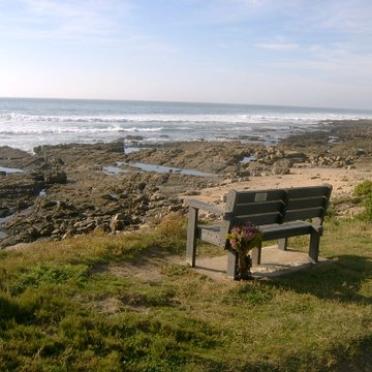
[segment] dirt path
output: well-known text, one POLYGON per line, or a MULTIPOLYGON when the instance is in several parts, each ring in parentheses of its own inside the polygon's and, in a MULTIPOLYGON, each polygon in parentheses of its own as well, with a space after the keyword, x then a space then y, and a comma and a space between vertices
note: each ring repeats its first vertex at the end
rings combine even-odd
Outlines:
POLYGON ((225 194, 230 190, 234 189, 239 191, 246 190, 265 189, 291 187, 312 186, 328 183, 333 186, 333 197, 339 197, 351 194, 356 184, 368 179, 372 179, 372 168, 365 165, 354 169, 322 168, 292 168, 290 174, 281 176, 273 175, 255 177, 251 177, 249 181, 239 182, 228 182, 221 186, 203 189, 200 195, 191 197, 210 202, 221 202, 225 194))

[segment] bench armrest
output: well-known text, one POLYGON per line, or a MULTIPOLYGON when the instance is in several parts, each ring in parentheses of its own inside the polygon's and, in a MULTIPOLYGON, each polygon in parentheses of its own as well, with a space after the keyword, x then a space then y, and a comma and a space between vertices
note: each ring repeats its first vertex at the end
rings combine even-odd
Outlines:
POLYGON ((323 235, 323 231, 324 231, 323 225, 315 225, 313 224, 312 226, 313 230, 321 235, 323 235))
POLYGON ((197 209, 199 209, 220 215, 222 215, 225 213, 224 209, 216 205, 193 199, 191 199, 187 201, 187 205, 192 208, 197 209))

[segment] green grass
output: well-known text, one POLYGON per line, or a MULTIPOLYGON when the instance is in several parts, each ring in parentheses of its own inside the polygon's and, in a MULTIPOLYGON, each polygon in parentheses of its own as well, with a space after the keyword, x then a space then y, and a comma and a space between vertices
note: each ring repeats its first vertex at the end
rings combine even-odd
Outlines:
MULTIPOLYGON (((372 369, 372 226, 362 221, 328 221, 322 241, 322 255, 337 259, 331 263, 289 275, 278 280, 247 283, 216 282, 184 266, 169 263, 163 266, 161 280, 149 280, 123 276, 106 269, 109 265, 124 266, 129 262, 140 263, 142 258, 149 262, 154 254, 163 257, 183 251, 185 243, 183 221, 167 220, 155 230, 115 236, 91 235, 55 243, 39 243, 27 250, 0 253, 0 371, 7 371, 239 371, 367 371, 372 369)), ((291 245, 303 250, 307 243, 305 238, 290 240, 291 245)))

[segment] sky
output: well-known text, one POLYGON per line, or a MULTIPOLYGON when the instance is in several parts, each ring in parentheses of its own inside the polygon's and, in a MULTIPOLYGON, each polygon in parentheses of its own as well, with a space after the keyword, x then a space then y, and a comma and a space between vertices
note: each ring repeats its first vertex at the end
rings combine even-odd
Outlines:
POLYGON ((152 100, 267 104, 372 109, 372 1, 367 0, 0 0, 0 97, 47 97, 152 100))

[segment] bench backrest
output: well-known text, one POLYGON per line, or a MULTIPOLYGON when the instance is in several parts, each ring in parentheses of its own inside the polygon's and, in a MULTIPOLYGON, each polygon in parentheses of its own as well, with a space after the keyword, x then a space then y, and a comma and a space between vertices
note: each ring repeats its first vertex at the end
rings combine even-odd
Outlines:
POLYGON ((317 218, 320 223, 322 223, 327 209, 332 189, 331 185, 321 185, 323 186, 294 188, 286 190, 287 195, 286 210, 284 215, 283 222, 288 222, 298 220, 303 220, 317 218))
POLYGON ((322 223, 326 212, 332 188, 329 184, 320 186, 292 188, 286 189, 248 191, 244 192, 230 191, 227 196, 226 201, 226 209, 230 223, 244 223, 244 221, 249 221, 256 225, 263 225, 275 223, 283 223, 297 220, 318 219, 318 223, 322 223))
POLYGON ((242 223, 249 220, 251 222, 257 225, 262 225, 281 222, 285 208, 285 198, 286 194, 284 190, 261 190, 257 191, 240 192, 232 191, 227 195, 227 203, 231 217, 233 223, 242 223))

